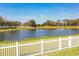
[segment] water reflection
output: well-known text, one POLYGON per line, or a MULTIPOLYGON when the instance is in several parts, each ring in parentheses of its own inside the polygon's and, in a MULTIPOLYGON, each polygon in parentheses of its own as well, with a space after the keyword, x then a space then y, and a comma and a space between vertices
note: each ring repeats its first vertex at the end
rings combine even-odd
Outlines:
POLYGON ((31 30, 27 30, 25 34, 27 37, 28 38, 35 37, 36 35, 36 29, 29 29, 31 30))
POLYGON ((26 38, 38 37, 43 36, 57 36, 66 35, 79 34, 79 30, 75 29, 77 30, 73 29, 68 29, 70 30, 64 29, 59 29, 55 30, 54 28, 54 30, 50 29, 32 29, 28 30, 19 30, 6 32, 0 32, 0 40, 18 40, 26 38))

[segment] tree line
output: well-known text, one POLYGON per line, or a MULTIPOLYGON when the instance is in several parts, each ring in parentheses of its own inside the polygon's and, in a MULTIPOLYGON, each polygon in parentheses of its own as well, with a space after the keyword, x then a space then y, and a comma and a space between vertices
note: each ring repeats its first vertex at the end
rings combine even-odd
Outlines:
POLYGON ((59 20, 55 21, 48 20, 41 24, 35 24, 37 23, 33 20, 29 20, 29 21, 24 23, 23 25, 26 26, 30 26, 34 27, 39 26, 79 26, 79 19, 67 19, 63 20, 59 20))
POLYGON ((42 26, 79 26, 79 19, 70 19, 60 20, 54 21, 48 20, 41 24, 36 24, 35 20, 30 20, 26 22, 22 23, 18 21, 8 21, 4 18, 0 16, 0 28, 17 28, 19 26, 27 26, 31 27, 42 26))
POLYGON ((66 19, 64 20, 60 20, 54 21, 48 20, 41 25, 47 26, 45 25, 52 26, 79 26, 79 19, 66 19))
POLYGON ((8 21, 4 18, 0 16, 0 28, 18 28, 16 27, 21 25, 21 22, 17 21, 8 21))

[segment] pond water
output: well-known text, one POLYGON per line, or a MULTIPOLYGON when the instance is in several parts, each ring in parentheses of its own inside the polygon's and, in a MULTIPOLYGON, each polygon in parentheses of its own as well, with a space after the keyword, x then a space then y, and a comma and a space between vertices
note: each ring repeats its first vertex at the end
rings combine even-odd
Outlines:
POLYGON ((52 30, 54 29, 49 30, 43 29, 34 29, 30 30, 22 30, 12 31, 4 32, 0 32, 0 40, 18 40, 26 38, 38 37, 45 36, 57 36, 66 35, 79 34, 79 30, 65 29, 56 29, 52 30))

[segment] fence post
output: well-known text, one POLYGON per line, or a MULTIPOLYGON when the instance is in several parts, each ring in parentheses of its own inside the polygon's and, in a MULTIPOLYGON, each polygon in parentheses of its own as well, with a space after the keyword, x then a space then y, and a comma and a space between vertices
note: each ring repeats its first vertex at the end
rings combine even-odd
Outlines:
POLYGON ((16 56, 18 56, 18 42, 16 42, 16 56))
POLYGON ((59 38, 59 50, 61 50, 61 40, 62 40, 60 36, 59 38))
POLYGON ((44 43, 42 39, 41 41, 41 55, 43 55, 43 43, 44 43))
POLYGON ((71 40, 72 40, 71 36, 69 36, 68 43, 68 47, 71 47, 71 40))

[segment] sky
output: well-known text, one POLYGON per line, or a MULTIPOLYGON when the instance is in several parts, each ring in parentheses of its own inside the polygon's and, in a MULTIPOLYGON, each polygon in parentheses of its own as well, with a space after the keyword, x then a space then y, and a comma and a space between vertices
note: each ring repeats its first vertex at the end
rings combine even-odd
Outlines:
POLYGON ((59 20, 70 19, 74 19, 79 18, 79 3, 0 3, 0 16, 1 16, 7 19, 7 20, 18 21, 23 22, 27 22, 29 20, 33 19, 37 22, 36 23, 40 24, 46 21, 46 20, 50 20, 54 21, 59 20))

